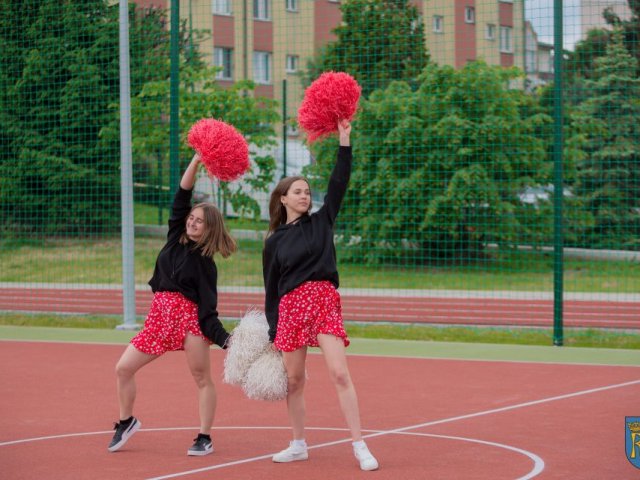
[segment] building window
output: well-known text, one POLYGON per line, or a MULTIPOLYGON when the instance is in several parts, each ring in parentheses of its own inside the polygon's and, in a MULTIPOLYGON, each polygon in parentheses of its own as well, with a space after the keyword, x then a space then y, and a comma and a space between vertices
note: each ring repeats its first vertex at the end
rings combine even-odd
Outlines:
POLYGON ((286 58, 286 72, 289 73, 296 73, 298 70, 299 60, 299 56, 295 55, 287 55, 286 58))
POLYGON ((253 56, 253 77, 255 82, 259 84, 271 84, 272 82, 271 66, 272 54, 269 52, 254 51, 253 56))
POLYGON ((525 71, 528 73, 535 73, 536 71, 536 65, 537 61, 536 56, 536 52, 534 51, 526 51, 525 54, 525 71))
POLYGON ((486 25, 485 38, 488 40, 495 40, 495 36, 496 26, 493 24, 488 24, 486 25))
POLYGON ((286 10, 292 12, 297 12, 298 10, 298 0, 285 0, 286 4, 286 10))
POLYGON ((253 4, 254 6, 254 18, 260 20, 271 20, 271 0, 254 0, 253 4))
POLYGON ((512 31, 512 27, 508 27, 500 26, 500 42, 499 49, 501 53, 513 53, 512 31))
POLYGON ((444 20, 443 16, 435 15, 433 17, 433 32, 438 33, 443 33, 444 29, 444 20))
POLYGON ((233 76, 233 51, 231 48, 215 47, 214 50, 214 65, 222 69, 216 73, 216 79, 225 80, 232 80, 233 76))
POLYGON ((473 7, 465 7, 465 23, 469 23, 471 24, 475 23, 475 8, 473 7))
POLYGON ((231 5, 232 7, 232 0, 212 0, 212 13, 218 15, 232 15, 231 5))

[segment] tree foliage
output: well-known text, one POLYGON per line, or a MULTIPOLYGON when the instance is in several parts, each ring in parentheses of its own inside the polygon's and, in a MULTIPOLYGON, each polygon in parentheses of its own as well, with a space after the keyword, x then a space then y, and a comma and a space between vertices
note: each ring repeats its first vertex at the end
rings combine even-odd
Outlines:
MULTIPOLYGON (((605 29, 601 28, 589 30, 585 39, 578 42, 573 52, 568 52, 568 59, 565 70, 567 79, 571 83, 582 78, 590 78, 594 69, 594 60, 605 55, 608 44, 612 42, 613 30, 617 31, 622 37, 622 42, 631 56, 635 57, 636 61, 640 63, 640 0, 626 0, 632 16, 628 20, 624 20, 617 16, 610 7, 605 8, 601 13, 605 21, 610 28, 605 29)), ((640 70, 635 72, 640 75, 640 70)))
POLYGON ((621 33, 616 32, 604 55, 595 60, 592 80, 586 80, 586 90, 590 94, 574 111, 572 121, 573 141, 581 152, 581 160, 577 167, 576 194, 583 197, 595 219, 595 226, 587 232, 584 241, 586 245, 609 248, 613 246, 634 249, 640 248, 640 157, 640 79, 637 75, 638 61, 624 48, 621 33))
MULTIPOLYGON (((516 242, 526 227, 520 223, 517 212, 521 205, 518 195, 525 186, 539 182, 545 157, 545 143, 535 135, 540 126, 550 122, 549 116, 537 113, 522 119, 520 105, 526 100, 522 92, 507 89, 505 85, 518 74, 517 70, 489 66, 480 61, 470 63, 460 70, 430 64, 419 78, 419 87, 415 91, 405 82, 392 82, 386 89, 375 91, 363 104, 354 126, 354 170, 346 203, 341 213, 342 237, 348 257, 362 259, 372 263, 386 262, 415 263, 446 258, 468 261, 476 257, 488 240, 508 244, 516 242)), ((328 142, 318 147, 318 165, 314 171, 324 182, 333 160, 333 145, 328 142)))
MULTIPOLYGON (((179 93, 180 111, 179 126, 182 137, 180 149, 181 168, 185 167, 193 153, 186 140, 187 133, 192 125, 202 118, 214 118, 234 125, 249 142, 252 164, 251 171, 243 177, 243 186, 249 186, 254 192, 267 190, 273 179, 275 160, 268 152, 275 143, 275 133, 273 126, 278 118, 273 100, 252 95, 255 85, 250 81, 238 81, 228 88, 223 88, 214 80, 218 67, 207 67, 199 62, 183 60, 179 93)), ((136 181, 164 185, 168 182, 154 166, 158 163, 168 165, 169 152, 167 146, 169 127, 170 84, 168 78, 146 83, 138 95, 132 99, 132 139, 135 162, 136 181)), ((232 183, 220 182, 225 201, 229 201, 237 213, 259 217, 260 208, 254 197, 237 182, 232 183)))
MULTIPOLYGON (((113 230, 119 225, 119 139, 105 140, 101 135, 104 127, 118 121, 109 106, 119 102, 119 36, 118 7, 101 0, 66 1, 53 0, 0 2, 0 27, 2 46, 0 50, 0 143, 1 212, 0 223, 5 232, 90 235, 113 230)), ((156 9, 138 10, 132 5, 129 12, 131 47, 131 85, 134 93, 149 79, 168 75, 160 59, 168 50, 168 38, 162 13, 156 9)))
POLYGON ((310 61, 306 81, 307 85, 325 71, 344 71, 353 75, 362 87, 364 97, 368 96, 374 89, 384 88, 393 80, 414 81, 429 61, 425 45, 424 26, 417 9, 409 0, 350 0, 341 4, 342 24, 334 30, 337 39, 329 43, 310 61))
MULTIPOLYGON (((117 3, 100 0, 17 0, 0 3, 0 208, 0 227, 6 235, 101 235, 118 231, 120 222, 119 27, 119 9, 117 3)), ((137 180, 147 181, 159 159, 166 164, 168 156, 169 59, 170 39, 166 10, 157 8, 139 8, 131 1, 129 7, 130 77, 131 86, 134 171, 137 180)), ((225 92, 210 80, 215 74, 190 47, 206 34, 188 29, 183 21, 177 34, 182 58, 189 57, 182 65, 181 112, 181 130, 185 135, 194 120, 207 116, 223 118, 241 127, 255 147, 268 146, 273 133, 269 126, 275 117, 270 101, 238 93, 240 89, 251 91, 252 84, 241 84, 225 92)), ((272 157, 259 153, 254 156, 254 174, 246 180, 253 188, 264 188, 274 169, 272 157)), ((222 185, 227 197, 237 211, 256 211, 255 201, 228 185, 222 185)), ((183 141, 182 160, 192 157, 183 141)), ((165 185, 161 174, 156 180, 165 185)))

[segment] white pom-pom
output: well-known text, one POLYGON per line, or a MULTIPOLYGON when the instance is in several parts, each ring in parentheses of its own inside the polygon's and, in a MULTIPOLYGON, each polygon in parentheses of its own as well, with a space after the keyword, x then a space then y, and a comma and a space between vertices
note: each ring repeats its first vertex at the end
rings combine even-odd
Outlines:
POLYGON ((268 330, 268 324, 264 313, 256 309, 252 309, 247 311, 234 330, 230 345, 227 351, 224 363, 224 383, 241 386, 245 376, 250 366, 262 353, 267 348, 269 343, 268 330))
POLYGON ((269 347, 263 353, 258 359, 257 358, 249 368, 246 374, 242 387, 248 398, 256 400, 277 401, 286 398, 287 392, 287 376, 282 359, 281 353, 273 350, 269 347))

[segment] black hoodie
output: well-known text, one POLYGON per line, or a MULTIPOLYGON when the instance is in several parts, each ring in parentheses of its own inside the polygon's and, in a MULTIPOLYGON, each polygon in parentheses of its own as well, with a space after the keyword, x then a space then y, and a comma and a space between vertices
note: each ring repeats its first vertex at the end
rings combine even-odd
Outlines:
POLYGON ((216 266, 212 258, 203 256, 201 250, 196 248, 195 242, 191 241, 185 244, 180 243, 180 239, 186 228, 186 220, 191 210, 192 190, 186 190, 180 187, 176 192, 169 222, 167 241, 158 256, 152 277, 149 283, 154 293, 164 291, 181 293, 188 299, 197 304, 198 310, 199 325, 203 334, 212 341, 222 348, 226 347, 229 335, 223 326, 218 316, 217 307, 217 271, 216 266))
POLYGON ((351 171, 352 151, 351 146, 339 146, 337 161, 331 175, 323 206, 315 213, 304 216, 294 223, 280 226, 266 239, 263 254, 263 271, 265 290, 265 312, 269 325, 269 336, 272 342, 275 338, 277 329, 279 304, 281 297, 307 281, 330 281, 338 289, 339 281, 337 269, 335 247, 333 240, 333 226, 348 186, 351 171))

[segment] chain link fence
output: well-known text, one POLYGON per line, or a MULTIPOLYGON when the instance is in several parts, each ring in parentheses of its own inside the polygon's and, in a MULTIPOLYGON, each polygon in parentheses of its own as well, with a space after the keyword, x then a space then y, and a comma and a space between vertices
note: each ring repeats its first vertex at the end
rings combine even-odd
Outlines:
MULTIPOLYGON (((238 318, 250 304, 262 304, 261 254, 269 191, 282 175, 305 174, 312 184, 315 206, 320 206, 337 145, 334 137, 309 145, 295 119, 305 88, 324 71, 346 71, 363 87, 359 110, 353 124, 354 172, 335 232, 346 320, 555 327, 555 343, 562 344, 562 327, 636 328, 640 327, 640 13, 637 2, 612 0, 565 2, 509 0, 185 0, 128 2, 132 176, 135 238, 131 269, 135 274, 136 311, 143 316, 150 297, 147 283, 163 239, 172 192, 191 154, 185 140, 189 127, 200 118, 213 117, 235 125, 250 143, 252 171, 239 182, 220 183, 203 176, 196 185, 198 199, 217 203, 241 246, 231 260, 218 259, 221 314, 238 318)), ((42 311, 122 314, 123 276, 119 31, 121 2, 93 0, 19 0, 0 3, 0 310, 42 311)))

